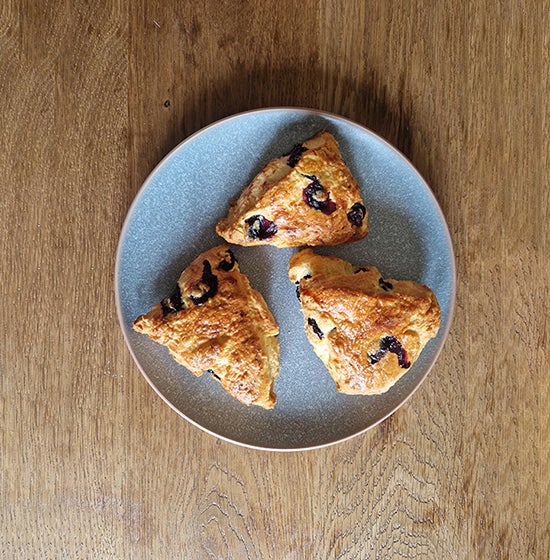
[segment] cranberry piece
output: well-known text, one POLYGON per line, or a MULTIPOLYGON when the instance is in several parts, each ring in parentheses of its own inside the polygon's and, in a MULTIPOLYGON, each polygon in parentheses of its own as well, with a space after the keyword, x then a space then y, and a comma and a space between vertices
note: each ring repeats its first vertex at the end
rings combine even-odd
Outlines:
POLYGON ((324 337, 324 334, 319 327, 316 321, 312 318, 308 318, 307 323, 308 321, 308 325, 312 327, 313 332, 321 339, 324 337))
POLYGON ((291 151, 288 153, 283 155, 283 157, 288 157, 287 161, 287 165, 294 168, 300 159, 302 154, 308 149, 304 147, 303 148, 302 144, 295 144, 291 151))
POLYGON ((379 278, 378 282, 380 286, 384 291, 388 291, 393 289, 393 285, 389 282, 385 281, 383 278, 379 278))
POLYGON ((364 205, 358 202, 353 204, 347 214, 348 221, 353 225, 360 227, 362 226, 363 220, 366 214, 366 209, 364 205))
POLYGON ((218 285, 218 279, 212 272, 211 266, 208 260, 203 261, 203 271, 201 279, 191 291, 190 296, 191 301, 196 305, 201 305, 211 298, 217 293, 218 285))
POLYGON ((218 265, 218 268, 227 272, 231 270, 234 266, 236 262, 235 256, 234 256, 233 252, 229 249, 228 249, 224 258, 218 265))
POLYGON ((330 198, 330 194, 321 184, 316 176, 312 175, 306 175, 304 176, 313 181, 304 188, 302 193, 304 202, 313 208, 322 211, 324 214, 329 215, 333 213, 336 209, 336 204, 330 198))
POLYGON ((245 222, 248 226, 248 236, 252 239, 261 239, 259 240, 267 239, 273 236, 277 233, 278 229, 277 225, 273 222, 260 215, 255 215, 245 220, 245 222))
POLYGON ((162 300, 161 305, 162 311, 164 316, 179 311, 183 308, 183 303, 181 297, 181 292, 178 284, 177 283, 176 288, 172 294, 168 297, 162 300))
POLYGON ((372 364, 375 364, 383 358, 388 351, 397 355, 400 368, 408 369, 411 365, 406 351, 398 340, 392 336, 391 336, 381 338, 379 348, 375 354, 368 354, 372 364))

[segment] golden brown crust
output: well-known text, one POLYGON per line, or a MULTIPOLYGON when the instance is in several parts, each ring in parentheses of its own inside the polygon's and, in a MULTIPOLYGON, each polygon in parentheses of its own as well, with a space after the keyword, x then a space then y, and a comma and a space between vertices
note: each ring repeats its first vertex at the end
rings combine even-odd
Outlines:
POLYGON ((378 394, 386 391, 409 370, 428 341, 436 336, 440 325, 440 309, 434 293, 427 287, 412 281, 401 281, 381 278, 379 271, 374 267, 355 267, 342 259, 317 255, 309 248, 294 255, 289 262, 289 279, 299 283, 299 292, 307 336, 317 355, 321 358, 334 380, 338 391, 349 394, 378 394))
POLYGON ((359 187, 340 154, 336 140, 330 133, 323 131, 301 145, 304 150, 293 162, 289 155, 270 161, 244 190, 239 198, 231 207, 227 217, 218 221, 216 232, 228 242, 240 245, 261 245, 268 244, 280 247, 311 245, 335 245, 364 238, 368 231, 368 218, 359 187), (257 235, 250 229, 256 216, 261 216, 272 225, 268 235, 257 235), (313 206, 307 202, 308 194, 313 196, 313 206), (288 166, 289 160, 295 167, 288 166))
POLYGON ((272 408, 276 401, 273 385, 279 369, 278 326, 261 295, 252 289, 246 276, 242 274, 227 245, 222 245, 201 254, 181 274, 175 294, 152 307, 150 312, 137 318, 133 326, 136 331, 144 333, 157 342, 166 346, 173 358, 198 377, 208 370, 218 379, 227 392, 244 404, 272 408))

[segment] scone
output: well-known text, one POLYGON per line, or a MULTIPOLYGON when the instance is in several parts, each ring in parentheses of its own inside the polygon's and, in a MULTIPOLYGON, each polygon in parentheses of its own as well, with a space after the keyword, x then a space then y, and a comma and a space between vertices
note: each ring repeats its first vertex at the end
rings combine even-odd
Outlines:
POLYGON ((289 279, 298 284, 297 290, 304 316, 306 333, 316 353, 328 369, 335 382, 338 391, 348 394, 370 395, 384 393, 409 370, 428 341, 436 336, 440 325, 440 307, 433 292, 427 287, 415 282, 383 279, 375 267, 356 267, 339 258, 316 255, 310 248, 294 254, 289 263, 289 279))
POLYGON ((198 377, 206 371, 217 379, 228 393, 246 405, 257 405, 268 409, 274 407, 276 400, 273 385, 279 370, 279 360, 278 327, 262 296, 251 287, 246 276, 240 272, 233 254, 227 245, 221 245, 201 254, 182 272, 173 294, 154 306, 148 313, 137 318, 132 327, 138 332, 147 334, 153 340, 167 347, 173 358, 198 377))
POLYGON ((364 205, 359 186, 344 162, 335 139, 330 133, 323 131, 305 142, 295 145, 289 153, 268 163, 264 168, 243 191, 237 201, 233 202, 227 217, 218 221, 216 232, 228 242, 240 245, 272 245, 278 247, 334 245, 363 238, 368 233, 367 211, 364 205))

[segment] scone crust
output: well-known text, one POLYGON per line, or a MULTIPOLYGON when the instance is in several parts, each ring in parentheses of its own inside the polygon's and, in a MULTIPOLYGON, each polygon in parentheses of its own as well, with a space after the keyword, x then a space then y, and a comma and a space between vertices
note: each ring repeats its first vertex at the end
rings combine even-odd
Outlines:
POLYGON ((305 149, 293 167, 288 165, 288 155, 272 160, 264 168, 245 189, 229 211, 228 216, 218 221, 216 232, 228 242, 240 245, 259 245, 270 244, 278 247, 334 245, 357 240, 366 236, 368 232, 368 217, 358 184, 343 160, 336 140, 329 132, 323 131, 300 145, 305 149), (309 205, 304 198, 304 191, 313 181, 312 177, 316 179, 335 206, 333 211, 323 211, 309 205), (255 216, 261 216, 276 225, 277 233, 265 239, 251 238, 248 221, 255 216), (358 211, 363 213, 362 219, 358 215, 358 211))
POLYGON ((273 385, 279 369, 278 327, 262 296, 251 287, 246 276, 241 273, 228 245, 221 245, 201 254, 182 273, 178 281, 179 294, 155 305, 148 313, 137 318, 132 327, 138 332, 147 334, 150 338, 167 347, 173 358, 198 377, 207 370, 218 379, 227 392, 244 404, 272 408, 276 401, 273 385), (209 282, 217 284, 214 294, 202 301, 201 295, 208 291, 209 282))
POLYGON ((427 287, 415 282, 406 280, 383 279, 376 267, 355 267, 348 262, 336 257, 326 257, 314 254, 309 248, 292 256, 289 265, 289 277, 291 281, 299 283, 299 295, 305 322, 306 334, 316 353, 321 358, 334 380, 338 391, 348 394, 379 394, 385 392, 409 370, 428 341, 436 336, 440 325, 440 308, 434 293, 427 287), (399 356, 398 352, 380 350, 395 339, 392 349, 401 347, 405 351, 399 356))

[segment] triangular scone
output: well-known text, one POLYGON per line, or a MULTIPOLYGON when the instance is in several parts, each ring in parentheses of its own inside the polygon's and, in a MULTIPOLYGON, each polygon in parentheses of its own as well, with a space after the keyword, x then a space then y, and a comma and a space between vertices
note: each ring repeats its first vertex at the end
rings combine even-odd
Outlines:
POLYGON ((279 358, 278 327, 261 294, 252 289, 246 276, 240 272, 233 254, 226 244, 200 254, 182 273, 173 294, 154 306, 150 312, 137 318, 133 326, 136 331, 144 333, 157 342, 167 347, 174 359, 198 377, 206 371, 220 381, 226 391, 246 405, 255 405, 272 409, 276 401, 273 385, 279 370, 279 358))
POLYGON ((342 158, 336 140, 330 133, 324 131, 296 146, 287 154, 268 163, 264 168, 243 191, 238 200, 232 204, 227 217, 218 221, 216 232, 228 242, 240 245, 272 245, 278 247, 333 245, 360 239, 366 236, 368 231, 367 214, 358 185, 342 158))
POLYGON ((316 255, 308 248, 292 256, 289 265, 289 279, 296 283, 305 321, 306 334, 316 353, 328 369, 335 382, 338 391, 349 394, 378 394, 386 391, 409 370, 428 341, 436 336, 440 325, 440 309, 435 296, 429 288, 413 281, 400 281, 382 278, 375 267, 356 267, 339 258, 316 255))

